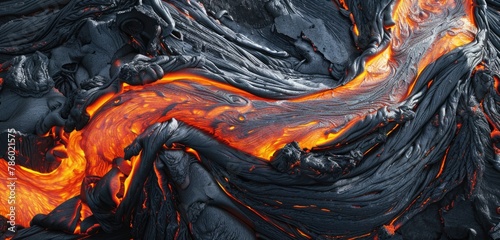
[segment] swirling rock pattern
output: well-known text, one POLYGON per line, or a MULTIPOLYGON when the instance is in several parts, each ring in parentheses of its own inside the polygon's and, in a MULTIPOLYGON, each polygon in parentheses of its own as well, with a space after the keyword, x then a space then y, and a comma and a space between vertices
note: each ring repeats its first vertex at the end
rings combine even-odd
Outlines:
MULTIPOLYGON (((307 1, 303 0, 231 1, 90 0, 86 1, 58 0, 40 2, 11 0, 0 3, 0 61, 0 128, 4 136, 14 128, 18 158, 16 169, 16 226, 2 225, 2 236, 14 239, 77 238, 147 239, 500 239, 500 63, 498 59, 500 48, 500 3, 496 0, 399 0, 369 0, 307 1)), ((0 179, 8 179, 7 149, 0 145, 0 179)), ((0 204, 0 214, 8 220, 9 206, 0 204)), ((1 184, 0 191, 8 192, 7 184, 1 184)))

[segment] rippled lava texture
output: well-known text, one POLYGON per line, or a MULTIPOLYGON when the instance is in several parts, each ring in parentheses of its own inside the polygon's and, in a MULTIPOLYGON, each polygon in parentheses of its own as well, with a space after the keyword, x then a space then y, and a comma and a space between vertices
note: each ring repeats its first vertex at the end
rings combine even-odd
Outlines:
POLYGON ((0 190, 0 235, 8 239, 447 239, 500 239, 500 13, 500 0, 271 0, 267 1, 157 0, 69 0, 27 1, 7 0, 0 3, 0 190))

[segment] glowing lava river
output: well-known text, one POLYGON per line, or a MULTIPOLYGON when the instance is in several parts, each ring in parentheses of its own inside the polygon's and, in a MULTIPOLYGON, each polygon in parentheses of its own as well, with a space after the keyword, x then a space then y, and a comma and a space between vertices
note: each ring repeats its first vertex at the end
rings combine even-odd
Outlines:
MULTIPOLYGON (((500 173, 498 140, 499 114, 498 70, 495 43, 498 17, 496 1, 444 0, 439 1, 413 0, 364 2, 347 0, 328 2, 339 11, 348 13, 354 41, 353 56, 344 58, 349 62, 337 84, 286 96, 268 95, 249 86, 258 86, 263 90, 280 88, 280 82, 252 82, 247 79, 282 77, 298 82, 319 76, 302 72, 296 67, 283 71, 285 58, 267 48, 230 35, 231 31, 217 25, 222 23, 210 20, 199 3, 144 1, 168 25, 176 21, 175 30, 157 48, 169 54, 152 54, 148 46, 156 46, 152 35, 138 34, 126 27, 121 28, 131 39, 125 45, 144 50, 149 73, 161 73, 159 79, 144 81, 138 84, 120 75, 112 83, 98 86, 97 98, 74 104, 72 111, 84 105, 89 116, 88 122, 80 128, 66 133, 55 123, 44 136, 58 135, 59 143, 46 152, 55 153, 59 165, 50 171, 42 172, 19 165, 15 171, 15 217, 20 239, 33 233, 24 230, 40 226, 34 232, 59 231, 69 236, 102 236, 126 229, 126 237, 145 238, 156 236, 178 239, 185 237, 200 238, 207 236, 238 239, 253 238, 345 239, 424 236, 412 232, 409 222, 428 217, 435 220, 432 226, 414 225, 453 239, 453 226, 463 230, 464 237, 493 238, 500 235, 498 207, 500 173), (192 42, 190 28, 199 28, 200 33, 238 43, 227 48, 227 58, 201 51, 180 60, 181 64, 200 58, 200 63, 170 71, 168 66, 154 62, 164 55, 172 63, 179 52, 192 42), (453 225, 454 210, 472 214, 462 218, 477 218, 458 226, 453 225), (249 59, 254 65, 233 63, 230 57, 249 59), (266 64, 272 66, 265 76, 254 70, 266 64), (241 71, 249 78, 244 80, 230 71, 241 71), (172 37, 176 31, 186 35, 185 39, 172 37), (363 45, 362 38, 372 36, 370 43, 363 45), (151 227, 164 219, 164 226, 151 227)), ((294 44, 304 40, 313 52, 332 62, 326 51, 321 53, 313 33, 302 30, 302 35, 294 44)), ((288 34, 279 24, 281 19, 299 22, 299 16, 306 18, 309 8, 304 7, 303 14, 275 15, 273 28, 281 34, 288 34)), ((9 170, 12 165, 5 156, 0 163, 0 179, 10 179, 9 170)), ((8 219, 13 210, 9 204, 0 204, 0 214, 8 219)), ((58 65, 57 51, 53 51, 48 70, 58 65)), ((116 61, 118 68, 135 63, 124 57, 116 61), (131 61, 123 66, 120 61, 131 61)), ((94 11, 108 13, 106 9, 82 8, 81 14, 94 11)), ((9 185, 1 183, 0 193, 10 193, 9 185)), ((119 12, 114 21, 129 24, 119 12)), ((92 76, 92 68, 87 68, 86 78, 92 76)), ((134 17, 144 10, 129 13, 134 17)))

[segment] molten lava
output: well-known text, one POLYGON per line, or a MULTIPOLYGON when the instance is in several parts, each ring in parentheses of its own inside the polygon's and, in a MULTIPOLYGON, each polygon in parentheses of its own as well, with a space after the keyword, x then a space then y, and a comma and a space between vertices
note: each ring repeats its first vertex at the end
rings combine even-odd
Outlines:
MULTIPOLYGON (((426 66, 441 56, 472 41, 476 32, 471 1, 465 0, 459 5, 455 1, 409 0, 399 2, 395 7, 393 17, 396 23, 390 30, 393 35, 388 46, 366 62, 365 71, 343 86, 290 100, 277 100, 261 98, 232 86, 184 72, 168 73, 163 79, 146 86, 134 86, 124 85, 120 93, 104 97, 88 111, 92 117, 88 125, 80 131, 71 132, 66 149, 69 158, 61 159, 61 166, 49 173, 41 173, 22 167, 17 168, 17 189, 18 223, 26 227, 35 214, 47 213, 66 200, 80 193, 81 182, 84 177, 92 175, 101 176, 110 170, 112 159, 123 156, 123 149, 151 124, 175 118, 207 133, 230 146, 266 160, 270 159, 274 152, 290 142, 297 141, 302 148, 310 149, 337 139, 352 124, 380 108, 404 101, 411 89, 415 80, 426 66), (451 12, 446 26, 438 25, 451 12), (359 95, 370 101, 360 100, 359 95), (432 39, 426 41, 421 38, 432 39)), ((7 179, 7 161, 0 161, 0 178, 7 179)), ((5 215, 8 211, 7 206, 0 205, 0 214, 5 215)), ((393 233, 398 226, 387 225, 387 230, 393 233)), ((0 192, 7 192, 6 185, 0 185, 0 192)))

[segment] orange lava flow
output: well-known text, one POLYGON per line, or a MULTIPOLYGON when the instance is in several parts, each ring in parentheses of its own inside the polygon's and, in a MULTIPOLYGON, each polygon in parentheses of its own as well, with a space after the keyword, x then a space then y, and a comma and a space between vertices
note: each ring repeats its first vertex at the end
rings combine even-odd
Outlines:
MULTIPOLYGON (((274 152, 290 142, 296 141, 304 148, 310 148, 330 142, 339 136, 351 125, 364 116, 382 107, 396 104, 405 99, 413 81, 427 65, 446 53, 473 40, 476 29, 470 11, 463 11, 455 21, 460 27, 449 29, 443 34, 431 35, 432 39, 414 49, 418 54, 410 58, 405 50, 407 42, 418 44, 421 40, 413 38, 421 32, 430 32, 436 26, 420 19, 426 17, 443 21, 439 16, 446 14, 458 5, 451 1, 420 0, 416 1, 400 1, 395 8, 394 17, 398 24, 391 28, 393 36, 388 47, 367 61, 365 71, 344 86, 289 100, 272 100, 259 97, 234 87, 201 77, 181 72, 167 74, 162 80, 147 86, 125 86, 121 92, 105 99, 92 107, 92 119, 83 130, 71 133, 67 148, 68 158, 61 160, 61 166, 49 173, 41 173, 17 166, 16 223, 26 226, 36 213, 46 214, 69 198, 79 194, 82 179, 87 175, 103 176, 111 167, 111 161, 117 157, 123 157, 123 149, 151 124, 175 118, 201 130, 237 149, 268 160, 274 152), (359 95, 378 97, 369 102, 359 100, 359 95), (398 73, 407 72, 407 61, 414 71, 404 75, 398 73)), ((6 161, 0 161, 0 179, 8 179, 6 161)), ((0 204, 0 214, 6 216, 9 210, 7 204, 0 204)), ((0 188, 1 193, 9 192, 4 183, 0 188)), ((464 1, 464 6, 469 6, 470 1, 464 1)))

